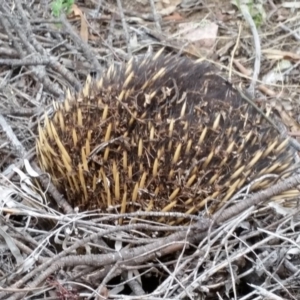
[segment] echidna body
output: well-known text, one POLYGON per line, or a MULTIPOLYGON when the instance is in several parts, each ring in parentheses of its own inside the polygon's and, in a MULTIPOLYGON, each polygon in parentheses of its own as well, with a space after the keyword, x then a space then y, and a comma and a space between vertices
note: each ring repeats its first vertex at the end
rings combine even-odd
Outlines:
MULTIPOLYGON (((177 58, 159 53, 153 57, 147 57, 141 60, 133 59, 123 66, 109 68, 99 81, 88 80, 82 92, 76 96, 69 95, 63 104, 55 104, 55 116, 50 120, 46 117, 44 128, 40 128, 37 144, 38 159, 42 168, 51 174, 53 181, 67 196, 71 204, 78 207, 82 210, 115 208, 121 213, 135 210, 152 211, 176 211, 191 214, 207 208, 211 214, 241 188, 251 181, 269 173, 280 174, 289 169, 293 163, 293 152, 288 145, 288 141, 280 137, 276 129, 259 113, 241 97, 239 93, 209 64, 184 58, 177 58)), ((274 181, 275 177, 267 177, 251 185, 251 191, 267 188, 274 181)))

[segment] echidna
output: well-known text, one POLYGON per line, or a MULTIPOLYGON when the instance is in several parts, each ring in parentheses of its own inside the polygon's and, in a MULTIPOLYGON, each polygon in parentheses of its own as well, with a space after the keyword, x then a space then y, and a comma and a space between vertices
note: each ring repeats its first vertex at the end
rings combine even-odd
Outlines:
MULTIPOLYGON (((44 128, 39 127, 39 137, 37 143, 37 153, 41 167, 50 174, 57 187, 66 194, 70 203, 81 210, 101 209, 105 211, 112 206, 118 207, 120 213, 136 210, 151 211, 174 211, 192 214, 206 208, 211 214, 241 188, 251 181, 269 173, 289 175, 287 171, 293 163, 293 150, 288 146, 288 141, 280 136, 277 130, 226 81, 212 65, 199 61, 166 55, 159 52, 154 56, 141 59, 132 59, 126 64, 118 67, 112 66, 105 73, 100 80, 94 81, 89 78, 81 93, 75 97, 69 94, 63 104, 55 104, 55 113, 51 121, 46 115, 44 128)), ((251 191, 264 189, 274 182, 274 178, 266 177, 251 186, 251 191)))

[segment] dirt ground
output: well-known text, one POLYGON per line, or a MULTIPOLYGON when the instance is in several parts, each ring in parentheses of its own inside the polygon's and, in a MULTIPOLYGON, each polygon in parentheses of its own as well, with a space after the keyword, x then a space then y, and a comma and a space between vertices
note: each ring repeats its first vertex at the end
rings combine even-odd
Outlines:
MULTIPOLYGON (((279 0, 202 0, 91 0, 17 1, 0 0, 0 256, 0 299, 210 299, 300 299, 300 279, 298 198, 288 207, 275 203, 246 210, 215 229, 209 228, 190 237, 182 229, 164 238, 147 237, 143 234, 133 235, 140 227, 106 226, 104 220, 107 215, 80 214, 71 207, 42 172, 36 160, 36 140, 39 125, 45 122, 45 114, 52 115, 54 101, 64 101, 67 90, 73 93, 80 91, 88 75, 99 77, 103 71, 113 63, 118 64, 128 61, 132 57, 156 52, 164 47, 166 52, 207 61, 221 69, 225 78, 236 87, 245 91, 257 105, 266 111, 272 110, 285 124, 285 134, 292 136, 297 147, 300 135, 299 119, 300 105, 300 2, 279 0), (54 199, 58 205, 46 205, 54 199)), ((286 183, 297 187, 300 178, 296 177, 286 183)))

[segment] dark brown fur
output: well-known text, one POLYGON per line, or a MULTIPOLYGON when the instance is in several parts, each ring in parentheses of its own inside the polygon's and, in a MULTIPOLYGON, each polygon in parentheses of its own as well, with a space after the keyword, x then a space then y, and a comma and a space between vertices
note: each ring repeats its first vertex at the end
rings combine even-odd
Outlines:
MULTIPOLYGON (((49 136, 50 125, 43 130, 45 139, 41 133, 37 146, 39 161, 45 171, 49 172, 59 188, 66 193, 71 204, 83 210, 99 208, 104 211, 110 206, 122 206, 122 212, 130 210, 174 211, 196 213, 207 205, 211 214, 219 207, 221 202, 227 201, 233 194, 250 181, 270 172, 280 174, 293 164, 293 152, 270 124, 246 102, 232 86, 218 74, 218 70, 205 63, 195 62, 187 58, 159 55, 155 58, 151 57, 141 60, 134 60, 127 65, 113 68, 104 74, 100 86, 98 82, 88 83, 83 93, 69 100, 71 108, 68 113, 61 106, 58 110, 64 118, 65 130, 60 127, 58 112, 52 121, 62 145, 69 155, 72 171, 68 172, 62 157, 62 152, 57 141, 49 136), (103 142, 110 123, 112 129, 108 142, 103 142), (102 116, 106 104, 109 108, 107 118, 103 121, 102 116), (82 113, 83 122, 82 126, 78 124, 78 108, 82 113), (256 155, 260 155, 257 162, 252 166, 248 165, 256 155), (74 145, 72 133, 75 128, 78 140, 74 145), (182 149, 175 162, 174 156, 180 144, 182 149), (85 158, 88 163, 88 169, 78 172, 83 167, 85 158), (86 150, 89 129, 92 137, 88 142, 90 150, 86 150), (205 129, 207 132, 202 142, 198 140, 205 129), (51 154, 45 145, 50 146, 57 156, 51 154), (170 120, 174 120, 174 130, 170 131, 170 120), (157 174, 153 175, 157 159, 158 165, 157 174), (142 140, 142 151, 139 157, 138 150, 142 140), (110 153, 105 161, 105 152, 108 148, 110 153), (171 194, 179 188, 177 195, 173 198, 171 194), (131 79, 124 88, 124 82, 130 77, 131 79), (156 92, 150 102, 149 94, 156 92), (187 108, 180 117, 183 105, 187 108), (127 165, 124 161, 124 152, 127 156, 127 165), (143 173, 147 177, 142 185, 143 173), (212 128, 218 117, 220 121, 212 128), (242 171, 234 177, 234 174, 238 170, 242 171), (134 194, 138 184, 138 195, 134 194), (83 159, 82 148, 86 157, 83 159), (151 131, 154 135, 150 140, 151 131)), ((275 179, 266 178, 252 186, 252 190, 262 189, 270 185, 275 179)))

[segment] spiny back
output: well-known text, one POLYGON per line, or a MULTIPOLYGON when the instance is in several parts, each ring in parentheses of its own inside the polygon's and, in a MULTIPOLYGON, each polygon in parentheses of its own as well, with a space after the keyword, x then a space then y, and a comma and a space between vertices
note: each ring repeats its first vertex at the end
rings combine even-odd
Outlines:
MULTIPOLYGON (((280 174, 293 164, 293 152, 289 147, 287 141, 281 138, 276 130, 252 106, 248 104, 230 84, 219 75, 217 70, 210 65, 199 61, 158 54, 153 57, 147 57, 143 60, 133 59, 123 66, 109 68, 98 82, 88 79, 81 94, 75 96, 69 95, 63 104, 55 104, 56 112, 52 120, 46 119, 44 128, 40 128, 37 144, 38 159, 42 168, 50 173, 55 184, 67 195, 69 202, 83 210, 99 208, 105 211, 109 207, 115 206, 117 212, 126 212, 138 209, 152 211, 174 211, 190 213, 196 213, 207 206, 211 214, 248 182, 262 175, 270 173, 280 174)), ((273 182, 275 178, 265 178, 252 186, 251 190, 264 189, 273 182)))

